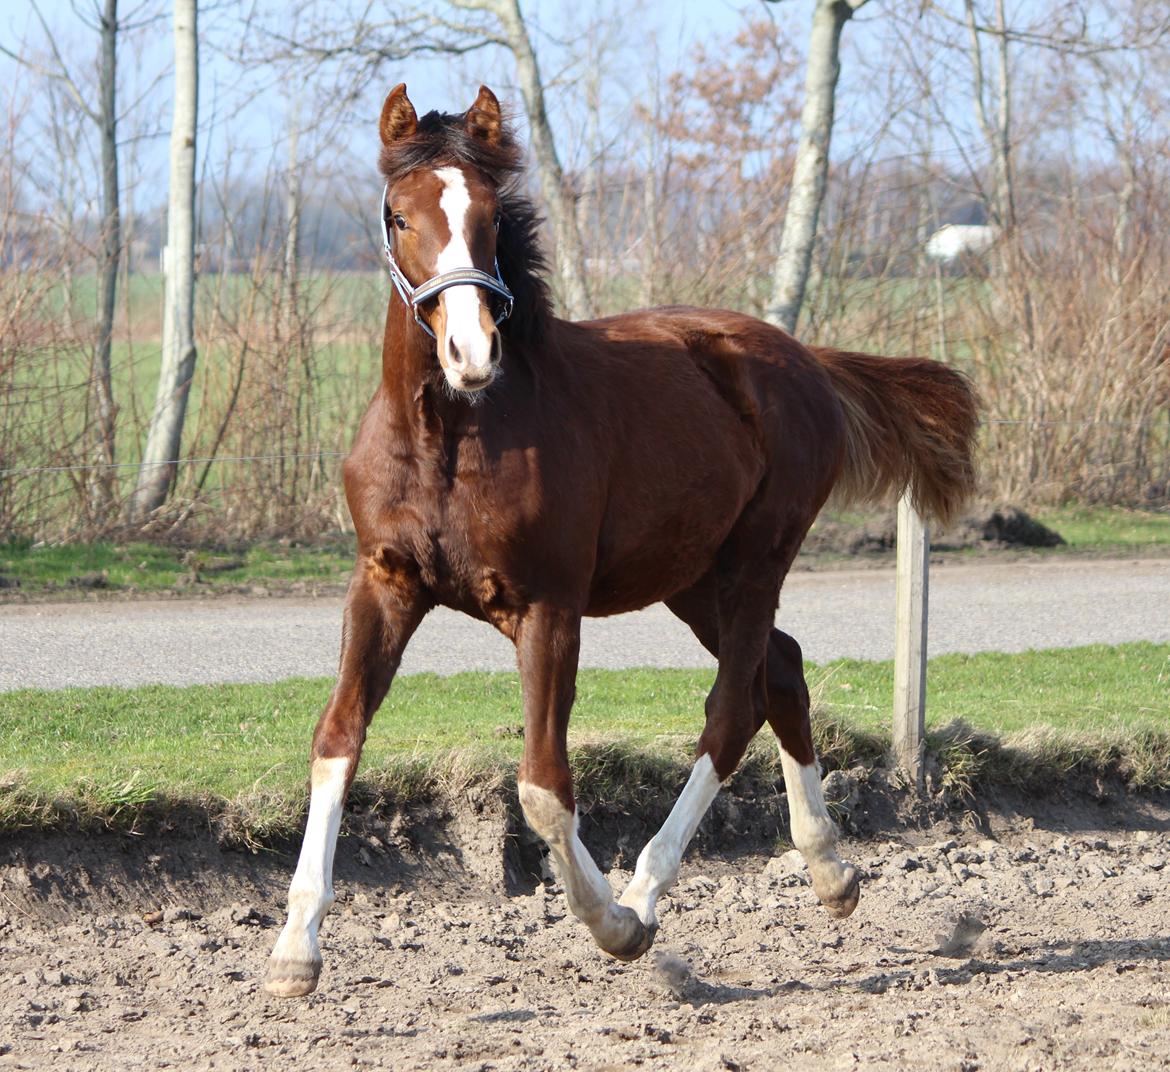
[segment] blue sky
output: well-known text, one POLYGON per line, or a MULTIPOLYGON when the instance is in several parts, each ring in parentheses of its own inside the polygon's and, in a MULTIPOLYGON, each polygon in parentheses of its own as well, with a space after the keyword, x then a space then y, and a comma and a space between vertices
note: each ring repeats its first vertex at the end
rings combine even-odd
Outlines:
MULTIPOLYGON (((201 153, 205 161, 220 161, 231 144, 236 167, 263 169, 283 163, 285 131, 296 91, 282 85, 256 92, 263 79, 225 57, 245 4, 207 4, 201 15, 200 97, 201 153)), ((634 1, 607 5, 615 14, 612 35, 620 77, 610 79, 605 88, 615 114, 643 93, 652 69, 671 70, 684 62, 696 42, 740 26, 747 12, 771 12, 807 26, 812 0, 792 0, 782 5, 766 5, 757 0, 678 0, 668 5, 634 1), (628 22, 643 29, 634 41, 623 38, 622 12, 632 12, 628 22)), ((169 76, 170 14, 166 0, 121 0, 121 19, 154 19, 120 50, 123 103, 143 96, 135 123, 123 126, 151 127, 156 136, 139 138, 133 149, 145 200, 165 182, 170 100, 169 76)), ((382 96, 396 81, 406 81, 418 109, 463 110, 470 103, 481 80, 491 85, 514 111, 519 112, 519 93, 514 90, 511 58, 498 48, 458 58, 419 58, 383 67, 378 81, 353 110, 375 121, 382 96)), ((529 0, 524 5, 549 91, 553 119, 566 143, 563 153, 572 155, 572 134, 581 125, 572 114, 580 96, 578 86, 567 83, 582 70, 566 70, 566 39, 579 27, 585 11, 604 9, 605 3, 584 5, 566 0, 529 0)), ((39 0, 39 7, 61 51, 82 78, 91 75, 96 60, 97 34, 84 23, 92 20, 101 0, 39 0)), ((10 6, 0 18, 0 42, 17 51, 25 41, 45 51, 44 37, 30 2, 10 6)), ((369 135, 356 124, 327 133, 329 152, 352 148, 358 154, 369 135)), ((0 56, 0 83, 18 88, 30 80, 13 61, 0 56)), ((269 16, 285 9, 279 0, 258 0, 257 9, 269 16)))
MULTIPOLYGON (((466 109, 481 81, 491 85, 514 112, 520 112, 510 55, 500 49, 482 50, 463 57, 416 58, 382 67, 377 80, 349 110, 354 120, 344 125, 334 121, 340 110, 316 107, 312 93, 273 78, 270 70, 248 70, 224 54, 237 46, 241 13, 252 8, 248 0, 208 2, 201 17, 200 156, 203 175, 231 168, 236 176, 283 170, 290 108, 300 107, 308 120, 326 120, 302 145, 324 168, 342 166, 356 177, 373 167, 376 116, 386 90, 404 80, 419 111, 466 109)), ((771 17, 802 53, 814 0, 786 0, 778 5, 755 0, 588 0, 523 0, 548 88, 553 123, 566 165, 583 164, 585 68, 568 64, 584 22, 600 12, 609 14, 606 29, 611 50, 604 92, 606 121, 615 131, 647 97, 652 77, 685 66, 697 42, 709 43, 727 36, 750 16, 771 17)), ((906 112, 897 138, 881 133, 889 100, 911 100, 914 90, 905 53, 892 62, 899 25, 887 0, 876 0, 862 9, 845 32, 833 154, 837 160, 874 151, 889 155, 923 150, 916 131, 925 124, 906 112)), ((123 19, 154 15, 154 22, 125 42, 120 53, 123 103, 140 98, 134 119, 123 126, 123 137, 139 136, 125 148, 125 176, 141 208, 164 200, 170 108, 169 58, 171 46, 169 0, 120 0, 123 19)), ((979 155, 979 138, 961 60, 939 101, 958 139, 932 128, 925 135, 936 158, 959 167, 964 154, 979 155)), ((91 75, 96 61, 97 34, 82 23, 101 0, 40 0, 40 7, 63 52, 81 73, 91 75)), ((28 0, 0 12, 0 42, 18 50, 24 41, 44 49, 44 38, 28 0)), ((11 61, 0 56, 0 99, 19 100, 24 85, 27 108, 43 107, 35 83, 11 61)), ((914 47, 908 50, 927 64, 938 64, 909 13, 897 8, 914 47)), ((255 0, 255 9, 268 18, 288 10, 280 0, 255 0)), ((1012 17, 1036 15, 1035 0, 1009 2, 1012 17)), ((1021 113, 1030 103, 1031 85, 1017 86, 1021 113)))

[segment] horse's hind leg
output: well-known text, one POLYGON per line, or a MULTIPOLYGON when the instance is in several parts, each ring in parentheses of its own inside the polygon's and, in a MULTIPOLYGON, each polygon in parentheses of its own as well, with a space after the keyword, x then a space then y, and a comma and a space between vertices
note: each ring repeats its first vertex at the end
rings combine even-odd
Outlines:
POLYGON ((579 838, 577 816, 567 753, 567 725, 574 696, 579 644, 580 616, 548 607, 536 606, 524 617, 515 640, 522 681, 525 729, 524 753, 518 776, 518 794, 527 823, 549 845, 571 912, 587 926, 601 949, 620 960, 633 960, 645 953, 654 938, 634 912, 616 903, 609 885, 579 838))
POLYGON ((687 783, 664 824, 639 855, 634 877, 619 902, 634 909, 647 927, 656 927, 656 902, 677 880, 683 853, 723 783, 731 776, 765 717, 764 640, 771 621, 779 582, 758 581, 724 586, 724 591, 711 573, 692 588, 669 599, 666 605, 692 628, 700 642, 719 658, 719 672, 706 704, 706 724, 698 744, 696 761, 687 783))
MULTIPOLYGON (((779 738, 794 842, 807 860, 816 893, 833 916, 846 917, 856 905, 859 891, 855 870, 841 861, 835 853, 836 829, 825 807, 809 722, 809 700, 799 647, 792 638, 774 628, 769 631, 766 660, 766 706, 735 734, 723 733, 725 749, 721 759, 728 778, 765 715, 779 738), (737 757, 726 747, 734 739, 743 745, 737 757)), ((723 782, 719 772, 700 744, 700 754, 686 786, 666 822, 639 856, 635 876, 619 902, 635 909, 648 927, 656 924, 655 903, 676 881, 683 853, 723 782)), ((710 574, 692 588, 666 601, 669 608, 691 628, 702 644, 718 658, 720 634, 716 582, 710 574)), ((708 702, 708 728, 714 710, 708 702)))
POLYGON ((779 741, 793 841, 808 866, 814 890, 831 915, 841 919, 851 914, 859 900, 859 885, 855 869, 840 859, 836 852, 837 829, 824 802, 820 769, 814 752, 809 713, 809 694, 803 671, 801 650, 795 639, 774 628, 769 636, 767 664, 768 720, 779 741))

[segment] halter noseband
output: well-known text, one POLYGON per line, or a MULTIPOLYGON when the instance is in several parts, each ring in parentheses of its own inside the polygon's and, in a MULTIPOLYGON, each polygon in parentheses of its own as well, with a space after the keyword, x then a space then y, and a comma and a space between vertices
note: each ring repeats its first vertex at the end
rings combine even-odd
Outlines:
POLYGON ((434 332, 421 314, 419 308, 422 303, 437 296, 445 290, 458 285, 474 285, 484 288, 502 299, 504 305, 494 319, 497 325, 512 314, 514 299, 513 295, 502 279, 497 260, 493 264, 495 272, 494 276, 470 266, 456 269, 436 275, 416 287, 410 283, 394 258, 388 223, 388 211, 386 202, 388 191, 388 183, 383 190, 380 218, 385 252, 392 281, 399 295, 413 314, 415 321, 434 339, 434 332))

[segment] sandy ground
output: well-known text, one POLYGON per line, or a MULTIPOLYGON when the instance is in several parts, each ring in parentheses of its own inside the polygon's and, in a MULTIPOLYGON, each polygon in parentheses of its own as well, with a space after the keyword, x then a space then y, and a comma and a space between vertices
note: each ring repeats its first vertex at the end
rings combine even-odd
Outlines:
POLYGON ((286 857, 224 853, 200 837, 16 837, 0 844, 0 1072, 7 1069, 269 1068, 516 1069, 956 1069, 1145 1069, 1170 1066, 1170 931, 1164 898, 1170 873, 1170 812, 1150 807, 1049 810, 1050 821, 994 815, 978 831, 960 822, 846 845, 866 875, 860 907, 851 919, 834 923, 820 908, 794 855, 689 858, 673 895, 663 902, 659 944, 642 962, 624 966, 603 957, 571 917, 556 886, 508 879, 500 823, 472 816, 450 826, 401 823, 344 838, 339 855, 338 902, 323 931, 325 968, 320 991, 296 1002, 270 998, 261 987, 265 958, 275 938, 291 863, 286 857))

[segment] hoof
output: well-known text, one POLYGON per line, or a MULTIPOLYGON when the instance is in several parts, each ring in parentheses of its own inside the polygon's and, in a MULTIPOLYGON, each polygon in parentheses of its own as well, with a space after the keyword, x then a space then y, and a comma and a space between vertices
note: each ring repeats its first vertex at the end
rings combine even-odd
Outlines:
POLYGON ((843 919, 851 915, 858 903, 860 891, 859 881, 855 869, 849 868, 849 882, 843 894, 834 899, 824 899, 823 903, 831 917, 838 919, 843 919))
POLYGON ((298 962, 270 959, 263 988, 270 994, 284 998, 293 998, 308 995, 316 989, 321 968, 321 962, 298 962))
POLYGON ((656 923, 648 927, 643 924, 635 912, 623 907, 623 917, 631 920, 629 938, 619 946, 611 947, 601 946, 604 952, 613 957, 624 962, 632 962, 644 955, 652 946, 658 927, 656 923))

